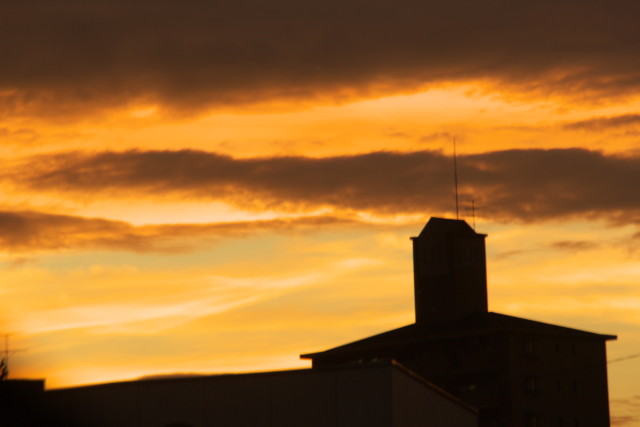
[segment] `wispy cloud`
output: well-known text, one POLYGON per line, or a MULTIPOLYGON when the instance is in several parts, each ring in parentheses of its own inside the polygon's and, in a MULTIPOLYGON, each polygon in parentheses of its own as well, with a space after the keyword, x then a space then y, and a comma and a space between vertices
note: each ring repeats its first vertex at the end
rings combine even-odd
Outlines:
POLYGON ((626 399, 612 399, 611 403, 613 414, 611 418, 611 422, 612 426, 629 427, 637 425, 640 420, 640 394, 626 399))
POLYGON ((453 139, 453 138, 457 136, 449 132, 438 132, 430 134, 420 137, 419 141, 422 143, 430 142, 440 140, 447 140, 449 141, 453 139))
POLYGON ((636 127, 640 126, 640 114, 628 114, 624 115, 607 117, 597 117, 563 124, 564 129, 598 131, 627 127, 636 127))
POLYGON ((170 296, 155 300, 151 299, 143 293, 132 295, 125 301, 118 297, 118 293, 131 285, 112 283, 106 300, 100 301, 91 300, 81 301, 57 302, 56 307, 42 310, 35 309, 22 319, 15 322, 20 329, 31 334, 40 334, 73 329, 90 328, 94 331, 114 332, 120 331, 149 333, 152 328, 154 332, 189 322, 202 317, 215 315, 246 306, 265 302, 313 285, 321 284, 335 279, 343 275, 366 267, 376 263, 374 259, 352 258, 326 265, 324 269, 302 272, 295 275, 239 276, 206 276, 196 283, 186 283, 170 296))
POLYGON ((571 251, 580 251, 594 249, 600 246, 598 243, 590 241, 578 240, 565 240, 561 241, 552 242, 551 246, 556 249, 571 251))
POLYGON ((0 140, 10 143, 14 142, 22 144, 29 144, 33 142, 38 139, 39 135, 35 130, 26 128, 20 128, 14 129, 6 127, 0 127, 0 140))
POLYGON ((307 230, 341 224, 356 225, 357 221, 327 216, 297 217, 299 218, 203 224, 175 224, 140 226, 134 226, 126 222, 95 218, 85 218, 76 216, 51 214, 32 211, 0 211, 0 245, 4 251, 15 253, 43 250, 79 249, 96 248, 126 250, 141 252, 164 252, 171 253, 187 251, 195 248, 200 243, 227 237, 240 237, 266 231, 307 230))

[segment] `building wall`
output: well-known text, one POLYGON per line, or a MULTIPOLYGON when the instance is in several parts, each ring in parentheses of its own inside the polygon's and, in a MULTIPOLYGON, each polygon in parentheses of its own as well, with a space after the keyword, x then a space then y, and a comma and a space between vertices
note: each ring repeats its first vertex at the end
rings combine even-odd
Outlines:
POLYGON ((443 399, 438 391, 425 387, 415 379, 401 372, 395 370, 392 374, 393 388, 393 427, 435 426, 448 426, 452 427, 477 425, 477 414, 473 411, 461 411, 457 402, 447 399, 443 399))
POLYGON ((42 408, 44 392, 44 380, 7 379, 0 381, 0 427, 41 427, 44 423, 42 415, 42 408))
POLYGON ((464 401, 480 410, 480 425, 512 427, 511 418, 510 354, 509 335, 505 333, 495 333, 464 336, 443 337, 426 343, 420 348, 396 356, 401 363, 464 401))
POLYGON ((382 426, 441 426, 442 416, 457 421, 451 427, 477 427, 475 414, 430 389, 391 365, 383 365, 348 369, 287 371, 270 373, 220 376, 129 382, 46 392, 46 400, 50 413, 61 427, 172 427, 172 423, 177 427, 232 426, 325 427, 382 426))
POLYGON ((511 379, 513 402, 512 413, 513 425, 527 427, 537 425, 595 427, 609 426, 606 350, 604 341, 579 338, 571 338, 548 335, 531 335, 519 334, 512 337, 511 345, 512 357, 511 379))
POLYGON ((406 349, 391 349, 388 353, 378 352, 375 357, 392 357, 416 373, 480 410, 480 425, 489 427, 586 426, 609 426, 606 352, 604 340, 576 337, 566 334, 541 334, 511 331, 484 334, 443 336, 406 349))

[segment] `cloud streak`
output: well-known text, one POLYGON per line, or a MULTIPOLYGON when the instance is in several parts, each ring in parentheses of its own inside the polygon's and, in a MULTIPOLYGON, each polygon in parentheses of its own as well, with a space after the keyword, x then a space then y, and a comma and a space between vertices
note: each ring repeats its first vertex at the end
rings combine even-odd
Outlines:
POLYGON ((138 252, 162 252, 171 253, 182 252, 194 249, 200 242, 232 237, 242 237, 264 231, 301 231, 341 224, 355 224, 355 221, 333 217, 303 217, 286 220, 272 220, 203 224, 175 224, 140 226, 134 226, 129 223, 98 218, 86 218, 69 215, 59 215, 33 211, 0 211, 0 246, 3 251, 14 253, 43 250, 82 249, 90 248, 128 250, 138 252))
MULTIPOLYGON (((94 197, 201 198, 225 202, 250 210, 268 209, 300 213, 326 208, 343 212, 365 212, 381 215, 450 212, 453 206, 452 159, 435 150, 405 153, 384 152, 322 158, 286 157, 240 159, 214 153, 191 150, 169 151, 131 151, 123 152, 69 153, 28 159, 26 165, 3 177, 23 191, 64 193, 85 198, 94 197)), ((632 183, 640 182, 640 157, 612 155, 581 149, 531 149, 499 151, 459 156, 461 200, 483 199, 483 216, 505 221, 535 221, 578 216, 599 217, 632 223, 640 216, 640 189, 632 183)))
POLYGON ((557 241, 552 243, 551 247, 556 249, 569 251, 574 252, 584 251, 598 248, 599 244, 595 242, 590 241, 578 240, 564 240, 562 241, 557 241))
POLYGON ((207 107, 285 99, 337 100, 417 90, 425 85, 456 81, 490 81, 506 88, 550 94, 559 93, 581 96, 616 96, 636 92, 640 84, 640 62, 637 52, 639 6, 635 0, 510 2, 457 0, 448 2, 380 1, 365 5, 354 0, 297 2, 293 1, 225 0, 209 3, 191 1, 158 3, 147 0, 124 2, 61 0, 54 3, 38 0, 2 3, 0 11, 5 20, 0 29, 0 57, 4 58, 0 76, 0 111, 5 114, 33 115, 81 113, 93 109, 125 106, 136 102, 157 103, 183 113, 207 107))
POLYGON ((567 123, 562 126, 566 129, 575 130, 597 131, 601 131, 620 128, 640 126, 640 114, 626 114, 622 115, 609 117, 597 117, 585 120, 567 123))

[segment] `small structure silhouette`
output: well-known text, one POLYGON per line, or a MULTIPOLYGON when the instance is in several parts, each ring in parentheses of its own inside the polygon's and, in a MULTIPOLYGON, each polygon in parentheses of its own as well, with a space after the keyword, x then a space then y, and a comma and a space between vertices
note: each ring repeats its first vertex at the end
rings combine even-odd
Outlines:
POLYGON ((318 370, 308 369, 258 373, 144 380, 53 390, 46 392, 47 412, 51 427, 140 427, 179 426, 206 427, 210 426, 259 427, 410 427, 414 426, 437 427, 477 427, 477 411, 468 405, 394 362, 381 362, 367 365, 318 370))
POLYGON ((302 358, 311 359, 315 369, 363 364, 383 359, 393 359, 480 410, 480 426, 492 427, 585 426, 601 427, 609 425, 606 347, 606 341, 617 339, 612 335, 605 335, 489 312, 487 298, 485 235, 476 233, 465 221, 437 218, 431 218, 418 237, 413 238, 414 279, 416 320, 413 324, 318 353, 302 354, 302 358))
POLYGON ((6 379, 0 382, 0 426, 5 427, 37 427, 50 426, 45 421, 43 414, 43 402, 45 393, 44 388, 44 380, 12 379, 6 379))

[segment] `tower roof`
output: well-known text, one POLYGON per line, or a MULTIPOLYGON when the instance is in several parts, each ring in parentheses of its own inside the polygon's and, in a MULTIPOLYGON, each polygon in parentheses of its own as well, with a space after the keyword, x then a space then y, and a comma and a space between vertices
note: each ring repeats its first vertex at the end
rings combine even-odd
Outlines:
POLYGON ((426 235, 446 235, 450 234, 463 235, 468 235, 472 236, 477 234, 464 220, 440 218, 436 217, 431 217, 421 232, 418 237, 423 237, 426 235))

